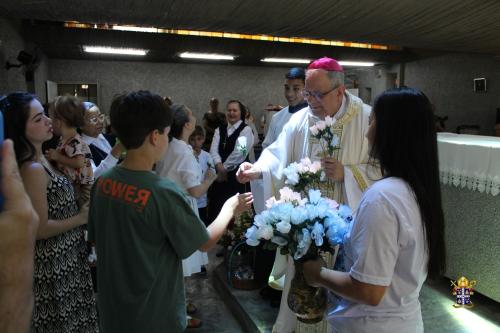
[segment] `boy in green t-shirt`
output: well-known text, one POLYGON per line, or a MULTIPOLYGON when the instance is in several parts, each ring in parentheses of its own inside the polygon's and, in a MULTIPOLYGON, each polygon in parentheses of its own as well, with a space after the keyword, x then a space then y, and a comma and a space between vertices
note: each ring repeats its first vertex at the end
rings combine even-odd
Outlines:
POLYGON ((102 332, 182 332, 186 326, 186 310, 181 260, 188 257, 196 250, 206 251, 215 245, 234 214, 248 208, 252 201, 251 193, 236 195, 228 199, 215 221, 207 229, 191 208, 184 195, 173 182, 162 178, 152 172, 153 165, 163 156, 168 147, 168 135, 172 118, 169 107, 161 97, 146 91, 139 91, 118 96, 113 100, 110 113, 113 126, 120 141, 128 151, 122 163, 102 175, 95 184, 92 190, 88 227, 90 240, 95 242, 98 258, 97 278, 99 286, 98 300, 100 328, 102 332))

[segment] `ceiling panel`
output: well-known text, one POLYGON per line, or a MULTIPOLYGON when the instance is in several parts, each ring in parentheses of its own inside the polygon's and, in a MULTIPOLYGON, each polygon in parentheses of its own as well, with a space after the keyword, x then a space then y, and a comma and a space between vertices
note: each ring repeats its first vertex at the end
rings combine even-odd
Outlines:
MULTIPOLYGON (((419 49, 460 52, 473 52, 500 55, 500 1, 482 0, 465 1, 459 0, 380 0, 376 1, 360 0, 321 0, 317 1, 297 0, 185 0, 181 1, 163 0, 119 0, 100 1, 96 0, 3 0, 0 4, 0 15, 12 19, 25 19, 57 22, 72 21, 96 23, 126 24, 176 29, 185 29, 273 35, 277 36, 317 38, 387 44, 404 47, 406 56, 417 53, 419 49)), ((193 47, 199 44, 207 48, 210 43, 238 51, 238 45, 250 45, 257 56, 261 47, 277 53, 302 54, 304 50, 314 54, 330 53, 332 48, 327 49, 311 46, 300 46, 294 47, 223 40, 219 41, 188 38, 183 42, 173 37, 147 37, 143 34, 139 37, 133 33, 116 34, 110 35, 100 30, 104 42, 111 42, 131 46, 127 43, 141 44, 141 40, 168 43, 174 48, 193 47)), ((52 43, 42 42, 43 37, 32 38, 37 42, 41 42, 48 53, 64 56, 64 48, 71 50, 81 44, 78 39, 71 43, 57 40, 60 29, 53 28, 56 37, 47 37, 52 43)), ((97 37, 95 32, 84 33, 71 31, 73 38, 97 37)), ((152 46, 154 53, 163 53, 158 59, 169 58, 165 49, 159 51, 163 46, 152 46)), ((366 56, 366 51, 351 51, 352 56, 366 56)), ((345 52, 335 48, 332 53, 345 52)))

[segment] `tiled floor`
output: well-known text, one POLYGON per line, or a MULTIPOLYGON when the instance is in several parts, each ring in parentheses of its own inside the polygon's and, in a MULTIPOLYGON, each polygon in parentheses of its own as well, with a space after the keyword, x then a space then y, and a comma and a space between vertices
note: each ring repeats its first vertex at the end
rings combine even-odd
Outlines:
POLYGON ((187 299, 193 302, 198 308, 198 312, 193 316, 202 320, 202 326, 197 329, 188 329, 185 333, 238 333, 243 332, 243 330, 217 293, 214 288, 210 279, 210 275, 215 267, 223 260, 215 256, 215 251, 210 251, 209 256, 208 275, 196 274, 186 279, 186 295, 187 299))
MULTIPOLYGON (((421 294, 422 314, 424 319, 425 333, 500 333, 500 304, 475 294, 472 299, 476 306, 470 310, 453 308, 454 299, 450 292, 449 280, 443 279, 436 283, 424 285, 421 294)), ((202 328, 187 330, 194 333, 209 332, 233 333, 244 332, 240 326, 214 289, 209 277, 193 276, 187 281, 187 295, 193 299, 200 310, 198 315, 203 321, 202 328)), ((250 315, 262 332, 270 332, 277 310, 270 307, 268 302, 261 299, 257 291, 236 291, 232 293, 250 315)), ((209 276, 216 265, 220 263, 220 259, 215 257, 214 253, 210 253, 209 276)))

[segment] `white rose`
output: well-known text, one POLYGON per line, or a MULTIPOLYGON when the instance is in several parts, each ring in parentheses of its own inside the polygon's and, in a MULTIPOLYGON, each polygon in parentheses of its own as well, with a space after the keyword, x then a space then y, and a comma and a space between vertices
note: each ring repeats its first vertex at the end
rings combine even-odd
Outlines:
POLYGON ((266 201, 266 203, 265 204, 268 209, 275 205, 277 202, 277 201, 274 196, 270 198, 266 201))
POLYGON ((266 225, 258 229, 258 239, 262 239, 269 240, 273 237, 273 229, 270 225, 266 225))
POLYGON ((336 121, 336 118, 328 116, 325 119, 326 126, 330 127, 334 125, 336 121))
POLYGON ((312 126, 311 128, 310 126, 310 131, 313 136, 319 135, 318 134, 319 132, 317 127, 316 126, 312 126))
POLYGON ((326 125, 324 121, 318 121, 316 124, 316 126, 319 131, 323 131, 326 127, 326 125))
POLYGON ((311 165, 310 170, 313 173, 315 173, 321 170, 321 163, 318 161, 316 161, 311 165))

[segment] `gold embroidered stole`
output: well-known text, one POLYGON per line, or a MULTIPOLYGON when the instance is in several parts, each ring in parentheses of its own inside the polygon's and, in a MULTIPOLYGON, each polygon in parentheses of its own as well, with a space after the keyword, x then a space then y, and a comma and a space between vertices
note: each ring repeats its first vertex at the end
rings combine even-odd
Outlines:
MULTIPOLYGON (((345 147, 342 147, 342 136, 344 128, 344 125, 348 124, 359 112, 362 112, 363 104, 361 100, 346 92, 346 97, 347 109, 343 115, 338 119, 336 121, 333 127, 333 133, 338 136, 340 144, 340 149, 334 151, 333 157, 342 162, 342 155, 341 150, 345 147)), ((323 195, 340 203, 344 202, 343 197, 343 183, 337 183, 325 180, 324 182, 320 183, 320 189, 323 195)), ((319 140, 316 138, 308 131, 309 136, 308 149, 310 161, 319 161, 323 156, 323 152, 319 140)), ((318 120, 309 115, 308 124, 309 128, 314 125, 318 120)))

